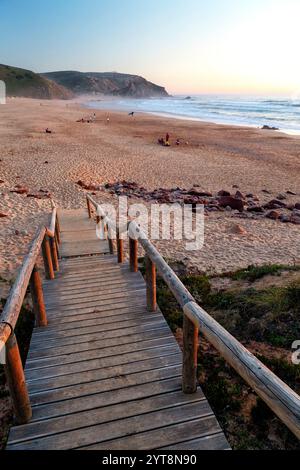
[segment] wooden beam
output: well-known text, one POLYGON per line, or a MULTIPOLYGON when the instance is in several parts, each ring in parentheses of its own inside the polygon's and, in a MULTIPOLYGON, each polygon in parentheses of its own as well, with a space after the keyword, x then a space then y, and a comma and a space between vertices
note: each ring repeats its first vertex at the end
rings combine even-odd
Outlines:
POLYGON ((12 400, 17 423, 20 424, 24 424, 29 422, 32 416, 32 412, 27 388, 21 359, 16 338, 13 332, 6 343, 6 363, 4 367, 12 400))
POLYGON ((184 393, 189 394, 197 392, 197 365, 198 343, 198 330, 195 326, 193 322, 184 314, 183 323, 183 360, 182 383, 182 388, 184 393))
POLYGON ((22 265, 15 282, 10 292, 2 313, 1 316, 1 321, 11 324, 12 329, 14 329, 19 316, 19 314, 27 289, 31 274, 41 247, 42 242, 44 238, 46 229, 44 227, 38 231, 34 239, 33 240, 28 253, 25 257, 22 265))
POLYGON ((46 234, 45 236, 42 245, 42 253, 43 255, 44 263, 46 278, 51 280, 55 278, 52 261, 49 238, 46 234))
POLYGON ((51 255, 53 267, 54 272, 55 271, 59 271, 59 266, 57 249, 55 237, 49 237, 50 247, 51 251, 51 255))
POLYGON ((154 264, 148 256, 145 257, 146 271, 146 277, 147 299, 147 307, 150 312, 153 312, 157 310, 156 293, 156 269, 154 264))
POLYGON ((300 440, 300 397, 251 353, 195 302, 190 302, 184 306, 184 312, 186 317, 198 327, 211 344, 219 351, 221 355, 238 373, 273 411, 300 440))
POLYGON ((88 215, 90 219, 92 216, 91 208, 91 204, 88 196, 87 199, 87 203, 88 215))
POLYGON ((137 272, 138 270, 138 241, 130 237, 129 240, 129 245, 130 265, 130 270, 133 272, 137 272))
POLYGON ((124 261, 124 251, 123 240, 124 239, 120 238, 120 234, 118 230, 117 233, 117 249, 118 263, 123 263, 124 261))
POLYGON ((47 326, 47 318, 42 286, 41 279, 36 264, 33 269, 30 281, 30 288, 32 297, 33 305, 36 321, 37 326, 42 327, 47 326))

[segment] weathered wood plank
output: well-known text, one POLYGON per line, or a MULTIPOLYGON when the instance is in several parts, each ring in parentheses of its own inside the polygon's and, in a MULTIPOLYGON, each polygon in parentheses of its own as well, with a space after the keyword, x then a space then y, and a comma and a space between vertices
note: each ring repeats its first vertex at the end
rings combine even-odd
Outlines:
MULTIPOLYGON (((11 436, 10 445, 29 440, 71 431, 82 427, 83 422, 85 428, 103 423, 108 423, 112 421, 119 420, 150 412, 171 408, 183 405, 191 402, 180 390, 176 385, 176 381, 164 381, 164 385, 155 383, 162 390, 163 394, 157 394, 154 386, 150 386, 151 395, 147 397, 143 396, 143 400, 139 399, 129 401, 124 407, 124 402, 98 408, 95 406, 92 410, 80 412, 75 414, 54 418, 50 420, 37 422, 33 423, 28 426, 23 426, 21 431, 14 432, 14 437, 11 436)), ((202 409, 203 413, 208 414, 210 411, 207 402, 201 397, 194 395, 192 402, 197 402, 202 409)), ((68 449, 72 443, 68 440, 74 438, 68 433, 68 438, 64 439, 63 448, 68 449)))
MULTIPOLYGON (((181 405, 148 413, 146 420, 143 414, 123 419, 119 421, 117 427, 115 422, 108 422, 63 433, 56 435, 9 445, 8 449, 15 450, 19 449, 28 450, 35 450, 44 449, 51 450, 76 449, 87 445, 91 448, 95 449, 104 448, 110 448, 131 449, 133 444, 135 449, 140 449, 141 433, 160 427, 162 420, 166 426, 184 422, 190 419, 198 418, 198 428, 201 424, 205 434, 213 431, 218 432, 220 429, 206 401, 200 401, 181 405), (134 434, 130 437, 125 437, 129 434, 134 434), (131 447, 127 445, 131 440, 131 447), (109 440, 114 438, 114 442, 109 440)), ((153 440, 147 444, 147 438, 144 437, 143 445, 147 445, 147 448, 153 448, 153 440)), ((159 443, 163 445, 166 441, 163 435, 160 435, 159 443)), ((157 430, 158 434, 162 430, 157 430)))

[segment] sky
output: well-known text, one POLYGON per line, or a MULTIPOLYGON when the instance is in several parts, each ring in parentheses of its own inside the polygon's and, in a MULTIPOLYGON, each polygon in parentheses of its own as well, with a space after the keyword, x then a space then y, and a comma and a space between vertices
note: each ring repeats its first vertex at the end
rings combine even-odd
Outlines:
POLYGON ((113 71, 137 74, 165 87, 171 93, 228 93, 300 95, 300 65, 299 56, 300 34, 300 0, 48 0, 0 0, 0 63, 17 66, 40 72, 61 70, 100 71, 113 71))

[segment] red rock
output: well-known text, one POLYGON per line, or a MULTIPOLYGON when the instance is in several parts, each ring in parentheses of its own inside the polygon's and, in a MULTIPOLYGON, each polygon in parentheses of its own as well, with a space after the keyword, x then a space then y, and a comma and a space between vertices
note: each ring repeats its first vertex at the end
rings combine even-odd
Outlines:
POLYGON ((238 190, 238 192, 237 190, 234 197, 239 199, 243 199, 241 200, 245 199, 244 195, 238 190))
POLYGON ((42 196, 38 194, 34 193, 29 193, 28 192, 27 197, 30 198, 42 199, 42 196))
POLYGON ((21 185, 18 185, 17 184, 16 189, 10 191, 11 193, 24 194, 28 193, 29 189, 26 187, 22 187, 21 185))
POLYGON ((264 209, 259 205, 255 205, 257 204, 253 205, 252 205, 249 207, 247 209, 248 212, 255 212, 260 213, 264 212, 264 209))
POLYGON ((225 190, 220 190, 217 195, 221 197, 231 196, 231 193, 225 190))
POLYGON ((300 215, 296 214, 292 214, 290 218, 291 223, 295 224, 299 224, 300 226, 300 215))
POLYGON ((241 199, 235 198, 231 196, 223 196, 218 199, 219 206, 224 207, 228 207, 226 206, 232 207, 230 208, 240 211, 238 212, 243 212, 244 208, 244 203, 241 199))
POLYGON ((276 220, 280 218, 280 214, 279 212, 275 210, 272 210, 266 214, 266 217, 272 219, 272 220, 276 220))
POLYGON ((268 203, 264 205, 264 208, 269 209, 276 209, 286 207, 286 204, 281 201, 278 200, 278 199, 274 199, 268 202, 268 203))

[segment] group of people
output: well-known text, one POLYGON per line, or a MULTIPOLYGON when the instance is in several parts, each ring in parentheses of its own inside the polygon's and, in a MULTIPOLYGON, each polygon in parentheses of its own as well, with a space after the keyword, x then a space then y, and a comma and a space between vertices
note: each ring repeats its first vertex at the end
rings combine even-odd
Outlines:
MULTIPOLYGON (((167 133, 165 139, 163 137, 158 139, 158 144, 160 145, 169 147, 171 145, 170 142, 170 137, 169 133, 167 133)), ((180 140, 177 138, 175 143, 176 145, 180 145, 180 140)))

